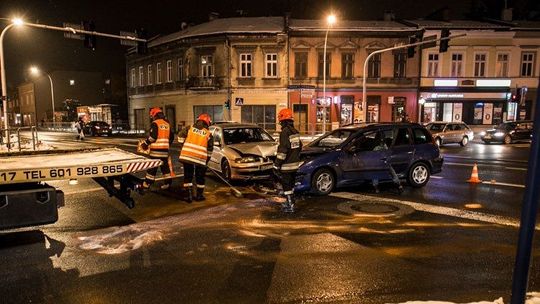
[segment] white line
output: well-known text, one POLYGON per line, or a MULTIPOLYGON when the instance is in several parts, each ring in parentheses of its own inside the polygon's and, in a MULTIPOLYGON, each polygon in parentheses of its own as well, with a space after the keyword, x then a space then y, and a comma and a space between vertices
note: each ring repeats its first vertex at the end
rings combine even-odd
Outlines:
POLYGON ((495 185, 499 185, 513 187, 521 188, 525 188, 525 185, 517 184, 507 183, 492 181, 482 181, 483 184, 495 185))
MULTIPOLYGON (((368 200, 371 202, 389 202, 407 205, 418 211, 460 218, 477 221, 513 227, 520 227, 520 222, 511 218, 501 216, 486 214, 478 212, 459 209, 426 204, 408 201, 398 200, 352 193, 347 192, 331 193, 330 195, 332 196, 340 198, 361 201, 368 200)), ((536 226, 536 230, 540 230, 540 226, 536 226)))
POLYGON ((438 179, 442 179, 445 177, 439 176, 432 176, 429 178, 438 179))
POLYGON ((81 189, 76 191, 72 191, 64 192, 64 195, 68 195, 79 194, 89 192, 93 192, 103 190, 105 191, 105 189, 101 187, 93 187, 95 188, 81 189))
MULTIPOLYGON (((450 162, 445 162, 444 165, 457 166, 463 166, 472 167, 475 165, 473 164, 458 163, 450 162)), ((478 165, 481 167, 501 167, 500 165, 494 164, 486 164, 482 163, 478 165)), ((505 169, 512 170, 527 171, 527 168, 511 167, 504 167, 505 169)))
POLYGON ((445 162, 442 164, 447 165, 462 166, 466 166, 471 167, 475 165, 473 164, 457 163, 451 162, 445 162))
POLYGON ((511 167, 505 167, 505 169, 516 170, 525 171, 529 170, 527 168, 511 167))

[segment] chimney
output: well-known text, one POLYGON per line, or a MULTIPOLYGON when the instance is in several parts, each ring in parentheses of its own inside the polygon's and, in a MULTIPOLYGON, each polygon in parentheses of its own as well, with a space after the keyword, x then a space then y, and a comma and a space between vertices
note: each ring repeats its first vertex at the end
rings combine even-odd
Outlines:
POLYGON ((513 9, 511 8, 504 8, 501 12, 501 20, 504 21, 512 21, 513 17, 513 9))
POLYGON ((219 13, 215 12, 210 12, 208 16, 209 20, 210 21, 211 21, 215 20, 219 18, 219 13))
POLYGON ((395 13, 394 15, 393 11, 389 10, 385 10, 384 12, 383 19, 385 21, 394 21, 395 19, 395 13))

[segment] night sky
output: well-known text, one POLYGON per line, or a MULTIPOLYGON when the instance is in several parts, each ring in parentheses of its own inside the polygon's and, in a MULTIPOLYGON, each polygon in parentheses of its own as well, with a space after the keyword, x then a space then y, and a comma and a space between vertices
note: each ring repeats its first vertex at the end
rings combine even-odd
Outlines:
MULTIPOLYGON (((26 21, 58 26, 64 22, 79 23, 84 20, 94 20, 97 31, 118 34, 120 30, 129 31, 144 27, 150 35, 165 34, 178 31, 182 22, 198 24, 207 20, 209 12, 219 12, 221 17, 243 16, 282 16, 286 10, 291 12, 292 18, 321 19, 331 9, 342 19, 374 20, 382 18, 384 10, 392 10, 398 18, 408 19, 425 17, 440 8, 450 7, 452 19, 467 18, 474 11, 496 18, 504 4, 504 0, 439 0, 435 1, 405 0, 292 0, 242 0, 222 1, 208 0, 185 1, 173 0, 141 1, 109 1, 95 0, 91 1, 71 0, 0 0, 0 17, 22 16, 26 21)), ((22 28, 11 28, 4 41, 4 46, 8 85, 12 87, 17 85, 27 77, 26 70, 31 65, 36 65, 45 70, 70 70, 101 71, 107 74, 123 74, 125 67, 124 55, 126 48, 116 40, 104 38, 97 38, 97 50, 92 51, 83 47, 83 41, 64 39, 62 33, 38 29, 22 28)), ((530 0, 508 0, 508 5, 517 8, 517 13, 523 15, 539 10, 540 1, 530 0)))

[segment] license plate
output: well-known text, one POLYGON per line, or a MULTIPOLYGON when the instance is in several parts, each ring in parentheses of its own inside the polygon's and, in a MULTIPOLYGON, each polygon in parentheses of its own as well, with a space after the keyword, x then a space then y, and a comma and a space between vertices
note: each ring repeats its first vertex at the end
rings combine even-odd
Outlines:
POLYGON ((260 166, 260 170, 267 170, 272 169, 273 165, 269 164, 271 165, 266 165, 260 166))

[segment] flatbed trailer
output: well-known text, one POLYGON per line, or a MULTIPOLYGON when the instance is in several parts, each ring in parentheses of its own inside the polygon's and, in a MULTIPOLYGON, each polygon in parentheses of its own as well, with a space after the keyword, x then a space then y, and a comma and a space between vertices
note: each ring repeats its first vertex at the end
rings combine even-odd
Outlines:
POLYGON ((46 181, 61 180, 76 180, 80 178, 92 178, 107 191, 111 197, 115 197, 125 204, 128 208, 133 208, 135 204, 130 192, 140 189, 142 180, 132 174, 162 165, 160 160, 152 159, 116 148, 99 148, 101 149, 59 150, 38 151, 0 154, 0 229, 7 229, 53 223, 57 221, 58 215, 57 208, 63 205, 63 192, 45 183, 46 181))

